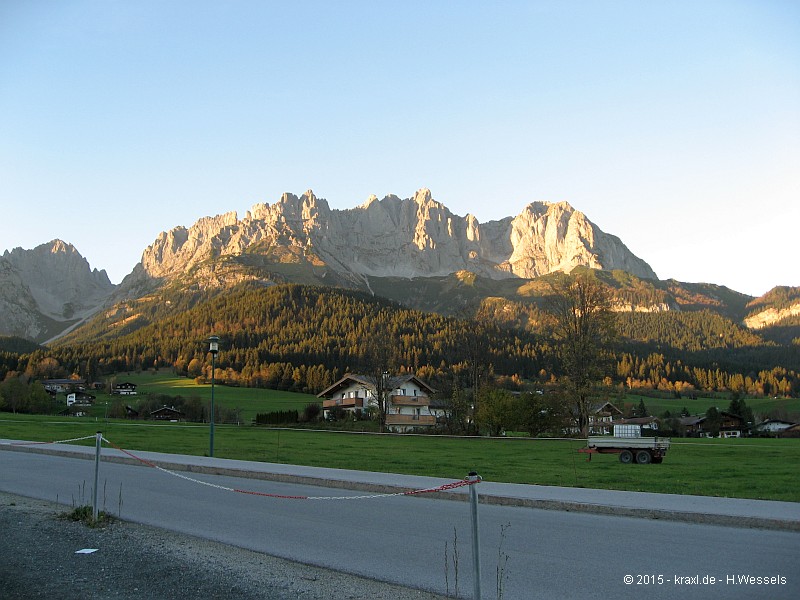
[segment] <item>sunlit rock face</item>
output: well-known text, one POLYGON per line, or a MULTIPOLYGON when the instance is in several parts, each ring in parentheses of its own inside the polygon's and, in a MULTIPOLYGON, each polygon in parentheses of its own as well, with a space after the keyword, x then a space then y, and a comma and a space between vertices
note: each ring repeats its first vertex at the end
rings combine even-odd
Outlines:
POLYGON ((800 301, 788 307, 779 309, 772 307, 766 309, 749 316, 744 321, 745 326, 751 329, 762 329, 770 326, 783 320, 800 315, 800 301))
POLYGON ((531 278, 557 271, 569 272, 577 266, 623 270, 639 277, 656 279, 656 275, 646 263, 632 254, 617 237, 605 233, 567 203, 536 202, 528 205, 518 216, 480 224, 473 215, 459 216, 432 198, 430 190, 421 188, 413 197, 404 199, 391 195, 379 200, 374 196, 353 209, 332 210, 324 199, 317 198, 310 190, 300 197, 286 193, 274 204, 257 204, 240 220, 235 212, 200 219, 189 228, 179 227, 163 233, 144 251, 141 262, 124 284, 131 285, 139 278, 163 278, 178 275, 216 258, 253 253, 287 252, 300 260, 309 260, 342 274, 413 278, 446 275, 464 270, 495 279, 514 277, 531 278))

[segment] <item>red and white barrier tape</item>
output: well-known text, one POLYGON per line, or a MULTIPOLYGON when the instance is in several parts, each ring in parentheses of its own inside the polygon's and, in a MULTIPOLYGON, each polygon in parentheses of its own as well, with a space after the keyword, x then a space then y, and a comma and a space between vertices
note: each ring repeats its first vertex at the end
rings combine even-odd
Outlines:
POLYGON ((166 469, 114 444, 103 436, 102 440, 114 448, 149 467, 154 468, 167 474, 198 484, 226 491, 270 498, 298 500, 358 500, 384 498, 400 496, 408 496, 447 491, 477 483, 481 480, 461 480, 452 482, 435 487, 392 493, 350 496, 308 496, 275 494, 229 487, 204 481, 166 469))

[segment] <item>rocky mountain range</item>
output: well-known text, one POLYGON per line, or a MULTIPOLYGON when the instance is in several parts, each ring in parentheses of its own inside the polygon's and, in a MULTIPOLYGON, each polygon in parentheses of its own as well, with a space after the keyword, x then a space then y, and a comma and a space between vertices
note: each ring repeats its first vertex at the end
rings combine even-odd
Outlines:
POLYGON ((261 273, 247 275, 245 267, 259 257, 261 265, 269 263, 302 265, 317 272, 318 277, 364 285, 365 276, 413 278, 443 276, 465 270, 490 279, 520 278, 528 279, 557 271, 568 272, 578 265, 599 269, 620 269, 642 278, 658 278, 651 268, 627 249, 619 238, 605 233, 567 203, 531 203, 516 217, 481 224, 471 215, 460 217, 432 198, 429 190, 421 189, 410 199, 388 196, 380 201, 374 196, 355 209, 333 210, 310 190, 299 197, 286 193, 276 204, 255 204, 241 221, 234 212, 199 220, 189 228, 177 227, 162 234, 144 251, 141 262, 122 284, 122 293, 132 290, 134 295, 157 282, 189 274, 201 288, 229 284, 232 262, 244 267, 234 276, 240 278, 261 277, 261 273), (225 270, 215 269, 218 259, 228 259, 225 270))
POLYGON ((0 259, 0 334, 15 335, 38 341, 46 341, 63 333, 93 314, 106 303, 116 288, 110 281, 104 270, 91 269, 89 264, 75 247, 60 240, 56 240, 29 250, 18 248, 5 252, 0 259))
MULTIPOLYGON (((0 335, 16 335, 42 342, 68 331, 101 308, 142 298, 162 289, 201 291, 220 290, 248 280, 264 283, 294 282, 351 287, 407 302, 408 290, 426 286, 443 295, 454 276, 459 283, 471 278, 497 282, 476 293, 488 296, 499 287, 515 290, 523 283, 554 272, 569 272, 578 267, 625 272, 634 280, 659 283, 656 275, 646 262, 632 254, 619 238, 604 232, 567 203, 532 202, 516 216, 480 224, 473 215, 459 216, 432 198, 430 191, 422 188, 411 199, 388 196, 380 200, 373 196, 356 208, 336 211, 310 191, 300 196, 285 194, 274 204, 257 204, 240 220, 235 212, 200 219, 189 228, 177 227, 162 233, 144 250, 141 261, 118 287, 111 284, 104 271, 93 271, 73 246, 57 240, 31 250, 15 249, 0 256, 0 335)), ((687 305, 680 296, 698 296, 698 290, 672 285, 638 305, 635 296, 625 295, 626 310, 671 310, 687 305)), ((727 289, 741 306, 751 299, 727 289)), ((129 319, 128 311, 115 309, 107 313, 129 319)), ((706 298, 700 305, 713 305, 720 298, 706 298)), ((752 322, 764 327, 771 319, 767 317, 752 322)), ((720 295, 711 290, 699 294, 720 295)))

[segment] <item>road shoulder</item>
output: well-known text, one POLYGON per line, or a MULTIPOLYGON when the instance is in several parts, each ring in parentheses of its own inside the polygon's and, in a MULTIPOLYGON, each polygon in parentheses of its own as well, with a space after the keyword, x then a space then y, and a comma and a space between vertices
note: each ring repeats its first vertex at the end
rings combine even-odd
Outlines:
POLYGON ((208 597, 224 599, 327 600, 338 598, 356 599, 439 600, 442 596, 306 565, 223 544, 147 526, 116 520, 106 527, 93 528, 60 517, 70 509, 58 504, 0 492, 0 551, 5 558, 0 563, 0 585, 4 600, 43 598, 79 599, 112 597, 118 599, 208 597), (83 549, 97 549, 92 553, 76 554, 83 549))

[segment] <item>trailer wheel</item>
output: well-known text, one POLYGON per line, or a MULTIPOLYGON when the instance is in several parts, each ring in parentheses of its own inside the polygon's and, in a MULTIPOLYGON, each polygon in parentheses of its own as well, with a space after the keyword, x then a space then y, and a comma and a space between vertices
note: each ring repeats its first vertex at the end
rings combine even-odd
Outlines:
POLYGON ((651 463, 653 458, 649 451, 645 450, 639 450, 636 454, 636 462, 639 464, 647 464, 651 463))
POLYGON ((634 458, 633 453, 629 450, 623 450, 619 456, 619 461, 624 464, 631 464, 634 458))

